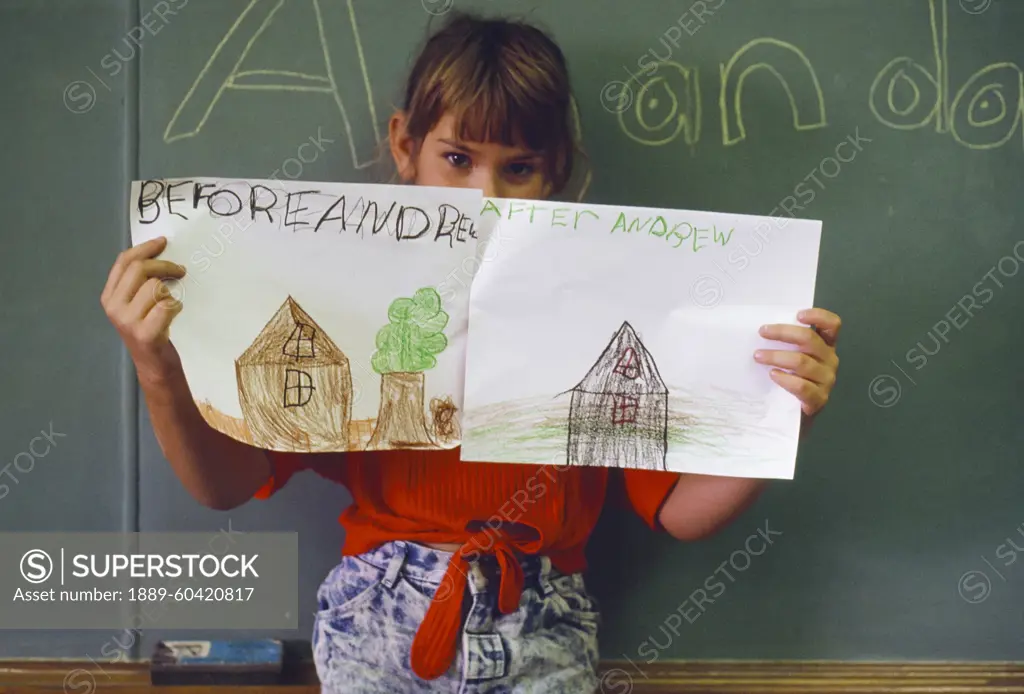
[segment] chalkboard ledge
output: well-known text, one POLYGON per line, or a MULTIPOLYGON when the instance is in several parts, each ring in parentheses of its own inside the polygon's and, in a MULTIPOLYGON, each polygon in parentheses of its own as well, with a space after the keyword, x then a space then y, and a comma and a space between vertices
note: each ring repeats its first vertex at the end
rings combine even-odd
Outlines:
POLYGON ((618 692, 634 694, 677 692, 681 693, 778 694, 800 693, 805 694, 905 694, 938 691, 948 694, 971 694, 989 692, 1024 694, 1024 661, 930 662, 877 662, 796 660, 774 661, 736 660, 693 661, 668 661, 646 664, 633 661, 605 661, 601 662, 602 676, 602 692, 618 692))
MULTIPOLYGON (((629 661, 603 661, 601 666, 602 694, 664 694, 668 692, 687 694, 783 694, 787 693, 814 694, 905 694, 938 691, 948 694, 983 694, 991 691, 1006 694, 1024 694, 1024 662, 891 662, 718 660, 714 661, 666 661, 648 665, 629 661)), ((292 663, 285 684, 260 686, 214 686, 192 687, 155 686, 150 683, 149 662, 104 663, 93 660, 0 660, 0 694, 67 691, 70 676, 77 690, 91 672, 104 690, 124 694, 172 693, 207 694, 242 692, 249 694, 320 694, 316 674, 311 662, 292 663)))

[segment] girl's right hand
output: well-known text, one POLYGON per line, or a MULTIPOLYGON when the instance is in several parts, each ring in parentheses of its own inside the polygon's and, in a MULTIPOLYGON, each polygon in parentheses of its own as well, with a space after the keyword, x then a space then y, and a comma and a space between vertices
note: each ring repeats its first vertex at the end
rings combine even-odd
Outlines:
POLYGON ((111 270, 101 296, 101 305, 123 340, 135 365, 141 383, 159 383, 180 368, 180 359, 169 339, 169 326, 174 317, 181 311, 182 305, 171 293, 162 279, 181 279, 185 274, 185 268, 172 262, 154 259, 166 246, 166 237, 158 237, 120 253, 111 270))

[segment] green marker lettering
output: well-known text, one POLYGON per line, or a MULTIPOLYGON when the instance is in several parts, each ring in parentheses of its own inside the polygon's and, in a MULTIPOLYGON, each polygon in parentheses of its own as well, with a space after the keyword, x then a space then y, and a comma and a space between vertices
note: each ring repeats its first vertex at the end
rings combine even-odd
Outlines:
POLYGON ((699 249, 705 246, 698 246, 698 242, 700 239, 700 234, 702 233, 706 234, 708 230, 706 229, 696 229, 693 235, 693 249, 696 253, 699 249))
POLYGON ((670 230, 666 236, 666 242, 673 236, 679 237, 679 242, 673 248, 679 248, 684 240, 690 236, 693 232, 693 227, 686 222, 682 222, 675 225, 672 230, 670 230), (687 227, 689 231, 685 234, 681 234, 675 230, 683 226, 687 227))
POLYGON ((520 206, 519 208, 516 207, 517 203, 514 202, 510 204, 508 215, 508 219, 511 220, 514 213, 524 211, 525 207, 520 206))
POLYGON ((481 212, 481 216, 488 211, 488 209, 492 210, 500 220, 503 214, 501 210, 496 206, 492 200, 486 198, 484 206, 481 212))
POLYGON ((595 219, 599 219, 598 215, 592 211, 584 209, 585 210, 577 211, 575 217, 574 230, 578 228, 579 219, 582 214, 588 214, 592 215, 595 219))
POLYGON ((620 212, 618 217, 611 231, 613 233, 621 227, 621 231, 626 231, 625 214, 620 212))
POLYGON ((716 226, 714 229, 714 240, 719 243, 723 246, 727 244, 731 238, 734 231, 734 229, 729 230, 728 234, 720 233, 718 232, 716 226))
POLYGON ((663 217, 659 216, 654 219, 654 221, 648 233, 659 237, 663 237, 667 232, 667 222, 663 217), (655 230, 658 222, 661 224, 661 229, 660 233, 655 230))
POLYGON ((635 227, 637 231, 643 231, 651 222, 653 218, 648 218, 643 224, 639 224, 639 218, 635 218, 630 224, 628 231, 631 233, 635 227))
POLYGON ((552 227, 561 226, 565 227, 567 224, 563 222, 562 224, 558 224, 559 218, 558 216, 559 214, 569 210, 569 208, 557 208, 552 211, 552 220, 551 225, 552 227))

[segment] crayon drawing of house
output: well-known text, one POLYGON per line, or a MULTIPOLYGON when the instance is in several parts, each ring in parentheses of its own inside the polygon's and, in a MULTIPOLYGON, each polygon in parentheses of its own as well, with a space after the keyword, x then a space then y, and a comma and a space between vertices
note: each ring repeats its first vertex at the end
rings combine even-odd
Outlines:
POLYGON ((628 322, 624 322, 586 375, 571 391, 568 430, 567 465, 593 465, 653 470, 666 470, 668 415, 668 390, 658 371, 654 360, 628 322))
POLYGON ((301 451, 343 451, 349 448, 349 427, 352 411, 352 382, 348 359, 330 338, 296 302, 289 296, 251 344, 235 362, 239 402, 254 445, 260 448, 301 451))

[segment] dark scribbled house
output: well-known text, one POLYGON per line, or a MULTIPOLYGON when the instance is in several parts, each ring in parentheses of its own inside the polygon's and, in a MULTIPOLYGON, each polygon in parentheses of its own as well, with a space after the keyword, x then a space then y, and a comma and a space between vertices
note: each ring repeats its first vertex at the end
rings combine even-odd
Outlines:
POLYGON ((654 360, 628 322, 624 322, 587 374, 572 390, 568 428, 567 463, 575 465, 600 465, 664 471, 667 443, 668 390, 658 371, 654 360))
POLYGON ((352 383, 348 359, 330 338, 296 302, 289 296, 251 344, 236 361, 236 375, 240 405, 255 446, 279 450, 314 451, 337 451, 349 448, 349 427, 352 409, 352 383))

